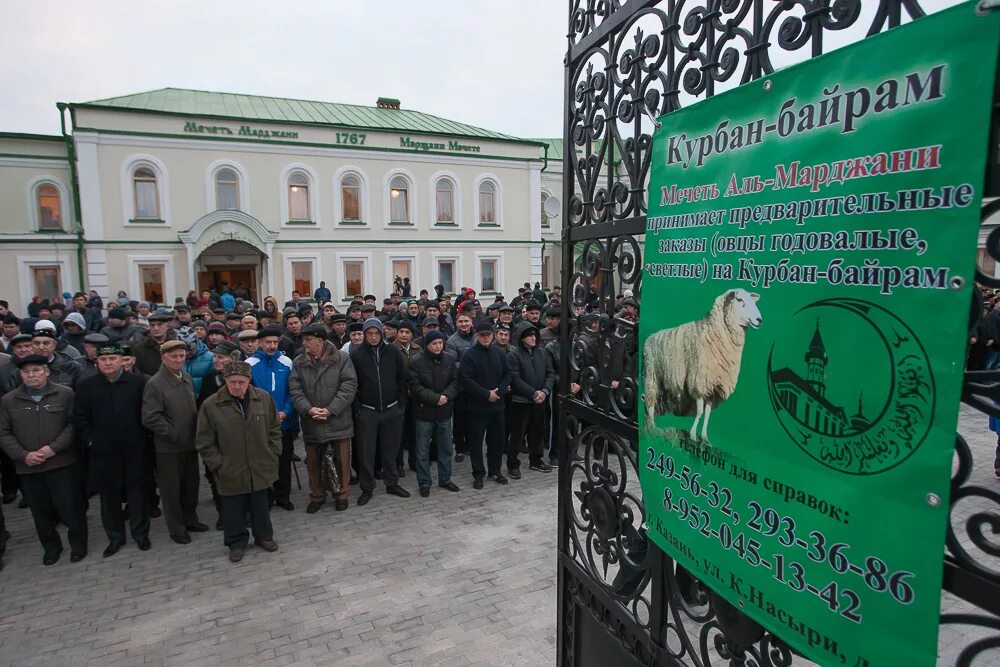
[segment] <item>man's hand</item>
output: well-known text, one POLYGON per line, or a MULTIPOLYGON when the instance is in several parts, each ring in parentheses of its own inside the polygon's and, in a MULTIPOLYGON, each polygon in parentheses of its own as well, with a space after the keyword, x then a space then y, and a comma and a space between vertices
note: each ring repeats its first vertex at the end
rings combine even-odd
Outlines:
POLYGON ((535 392, 532 398, 533 402, 537 404, 545 403, 544 402, 546 398, 546 395, 544 391, 539 390, 535 392))
POLYGON ((288 416, 285 412, 281 411, 278 412, 279 422, 283 422, 288 416))
POLYGON ((613 389, 617 389, 619 385, 619 381, 617 380, 612 380, 611 384, 611 388, 613 389))
POLYGON ((498 389, 491 389, 489 393, 489 397, 488 399, 490 403, 496 402, 500 400, 498 393, 498 389))
POLYGON ((437 405, 439 406, 443 406, 447 404, 448 400, 447 396, 443 395, 441 395, 438 400, 437 405))
POLYGON ((27 454, 25 458, 25 463, 29 466, 33 467, 41 464, 45 462, 45 457, 41 453, 37 451, 32 451, 27 454))
POLYGON ((307 415, 314 419, 318 419, 323 417, 324 413, 324 409, 322 408, 313 407, 308 410, 307 415))
POLYGON ((575 394, 579 393, 581 389, 581 385, 579 383, 571 382, 570 384, 570 388, 571 394, 575 395, 575 394))
POLYGON ((55 452, 47 445, 36 450, 43 458, 44 461, 55 456, 55 452))

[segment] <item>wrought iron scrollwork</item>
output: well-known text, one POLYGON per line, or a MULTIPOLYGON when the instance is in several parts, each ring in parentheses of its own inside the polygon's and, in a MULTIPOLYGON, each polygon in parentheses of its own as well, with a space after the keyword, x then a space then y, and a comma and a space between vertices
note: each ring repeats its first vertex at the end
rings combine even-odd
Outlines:
MULTIPOLYGON (((564 302, 560 424, 565 441, 560 482, 560 572, 564 614, 560 626, 561 664, 586 664, 573 650, 579 614, 586 610, 641 664, 675 664, 696 667, 724 664, 783 667, 803 662, 780 638, 771 634, 708 589, 696 576, 680 567, 647 540, 637 466, 637 324, 622 313, 621 297, 628 289, 641 304, 642 249, 654 118, 850 41, 848 28, 872 35, 925 15, 916 0, 579 0, 570 0, 566 83, 563 234, 564 302), (569 382, 580 384, 579 393, 569 395, 569 382)), ((965 665, 1000 645, 1000 491, 972 481, 973 455, 967 441, 957 434, 944 564, 946 594, 966 600, 984 612, 943 613, 942 628, 972 625, 993 633, 964 647, 956 664, 965 665), (971 501, 988 510, 963 511, 971 501)), ((963 386, 963 401, 980 412, 1000 418, 1000 372, 967 371, 963 386)), ((987 238, 988 255, 1000 262, 1000 228, 987 238)), ((978 284, 1000 289, 1000 279, 977 270, 978 284)), ((982 301, 970 303, 970 328, 982 314, 982 301)), ((1000 211, 1000 199, 985 206, 984 217, 1000 211)))

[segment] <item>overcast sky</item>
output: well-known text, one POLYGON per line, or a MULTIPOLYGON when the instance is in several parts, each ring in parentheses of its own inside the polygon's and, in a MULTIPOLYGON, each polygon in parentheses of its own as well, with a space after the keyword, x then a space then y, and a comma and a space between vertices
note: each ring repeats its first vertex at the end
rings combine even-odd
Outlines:
MULTIPOLYGON (((257 0, 140 2, 117 0, 83 3, 52 0, 6 1, 0 8, 0 41, 7 56, 0 61, 0 131, 59 133, 58 101, 79 102, 167 87, 177 87, 373 105, 378 96, 397 97, 405 107, 523 137, 560 136, 567 3, 563 0, 304 0, 294 3, 257 0)), ((955 0, 921 0, 928 11, 952 4, 955 0)))

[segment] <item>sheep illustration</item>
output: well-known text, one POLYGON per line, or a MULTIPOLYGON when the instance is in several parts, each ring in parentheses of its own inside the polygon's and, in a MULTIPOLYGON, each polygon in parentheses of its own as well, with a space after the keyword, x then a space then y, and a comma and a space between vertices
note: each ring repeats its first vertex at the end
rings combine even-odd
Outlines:
POLYGON ((654 418, 659 415, 696 416, 689 436, 695 439, 699 420, 703 418, 700 438, 707 439, 707 429, 711 411, 732 395, 738 380, 747 327, 759 328, 763 320, 756 304, 759 295, 740 289, 730 289, 716 298, 710 311, 701 319, 657 332, 648 337, 644 345, 644 400, 646 407, 646 423, 651 430, 654 426, 654 418))

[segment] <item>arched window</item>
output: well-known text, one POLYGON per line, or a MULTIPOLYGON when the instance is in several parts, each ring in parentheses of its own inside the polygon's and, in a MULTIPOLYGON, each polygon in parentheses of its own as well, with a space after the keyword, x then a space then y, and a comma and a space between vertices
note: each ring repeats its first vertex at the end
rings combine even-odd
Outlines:
POLYGON ((437 181, 435 188, 436 198, 436 213, 435 220, 437 224, 455 224, 454 205, 454 189, 451 181, 445 178, 442 178, 437 181))
POLYGON ((357 176, 349 174, 342 179, 341 183, 342 221, 355 222, 361 222, 361 185, 357 176))
POLYGON ((216 206, 216 210, 239 210, 240 206, 239 195, 239 178, 237 172, 230 168, 222 168, 217 171, 215 176, 216 206))
POLYGON ((551 220, 545 211, 545 204, 550 196, 548 193, 543 191, 541 194, 541 228, 550 228, 551 224, 551 220))
POLYGON ((146 166, 140 166, 133 171, 132 177, 134 210, 136 219, 149 220, 160 220, 160 213, 157 178, 153 170, 146 166))
POLYGON ((410 223, 409 189, 409 185, 406 179, 401 176, 395 176, 390 183, 390 223, 410 223))
POLYGON ((289 221, 311 221, 310 212, 310 203, 309 190, 310 184, 308 175, 301 171, 296 171, 288 176, 288 187, 289 221))
POLYGON ((491 181, 483 181, 479 187, 479 225, 497 225, 496 206, 496 187, 491 181))
POLYGON ((60 194, 58 188, 50 183, 44 183, 37 188, 36 196, 38 211, 38 231, 63 231, 63 226, 60 194))

